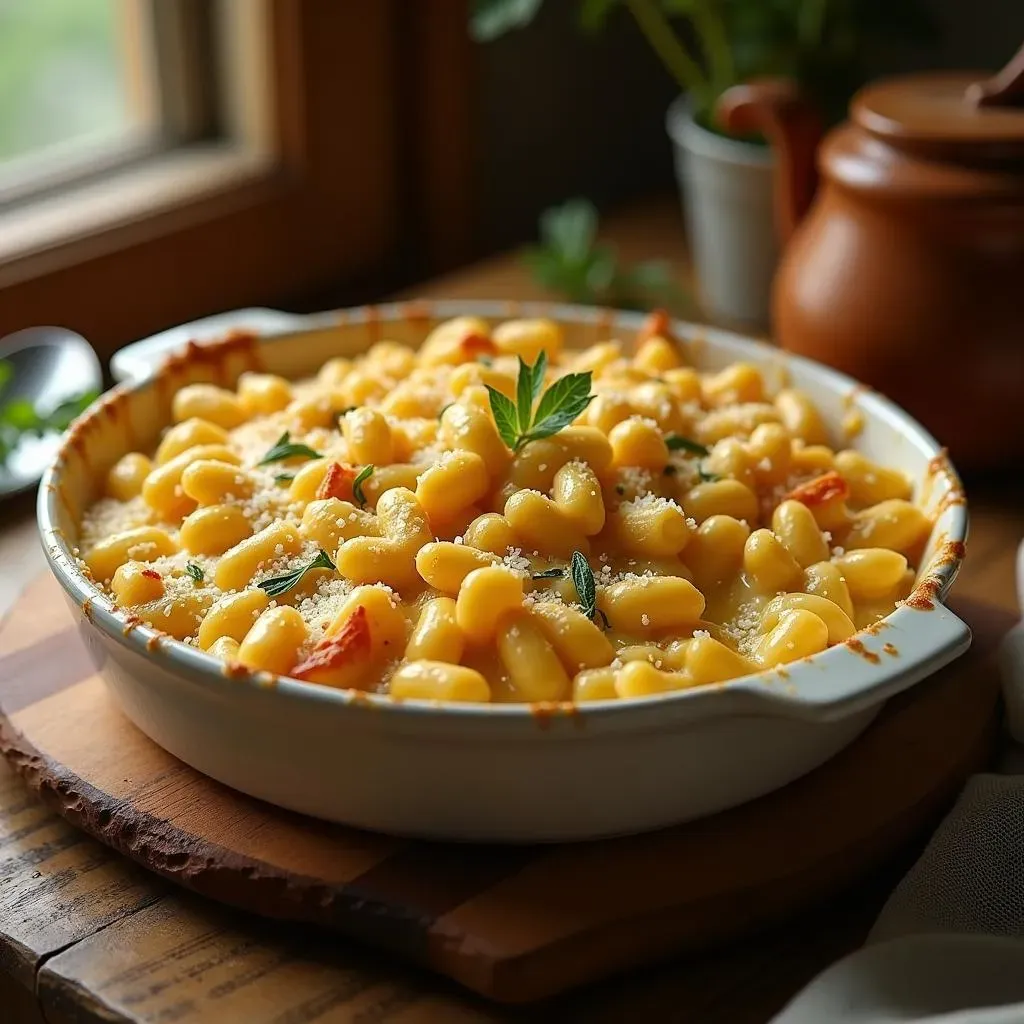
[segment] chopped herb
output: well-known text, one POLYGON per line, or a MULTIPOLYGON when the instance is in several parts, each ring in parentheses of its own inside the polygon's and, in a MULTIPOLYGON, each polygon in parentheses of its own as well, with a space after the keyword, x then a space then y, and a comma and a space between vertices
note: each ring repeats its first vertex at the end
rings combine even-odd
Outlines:
POLYGON ((273 598, 282 595, 297 585, 308 571, 318 568, 336 569, 335 564, 323 549, 320 549, 319 554, 309 563, 281 576, 270 578, 262 581, 258 585, 267 595, 273 598))
POLYGON ((706 472, 701 465, 698 465, 698 473, 699 479, 703 482, 716 482, 722 479, 720 475, 714 473, 706 472))
POLYGON ((665 439, 666 445, 670 451, 682 450, 703 457, 705 457, 711 453, 707 447, 693 440, 671 432, 665 439))
POLYGON ((566 570, 561 567, 554 567, 532 575, 532 579, 536 580, 556 578, 563 578, 566 574, 566 570))
POLYGON ((363 467, 354 479, 352 486, 353 495, 361 507, 365 507, 367 501, 363 489, 363 483, 373 474, 375 467, 371 464, 363 467))
POLYGON ((595 396, 591 393, 592 373, 571 373, 559 378, 543 394, 534 411, 534 404, 540 394, 547 365, 547 353, 541 352, 535 364, 531 367, 520 356, 516 398, 515 402, 493 387, 487 385, 490 404, 498 431, 506 445, 514 452, 528 442, 553 435, 574 421, 586 408, 595 396))
POLYGON ((286 471, 275 474, 274 481, 279 485, 289 484, 295 478, 296 474, 293 472, 288 472, 286 471))
POLYGON ((204 578, 204 570, 193 562, 187 563, 185 568, 188 575, 197 583, 202 582, 204 578))
POLYGON ((323 457, 319 452, 304 444, 290 442, 290 433, 286 430, 271 449, 270 448, 257 465, 264 465, 294 457, 300 457, 308 459, 317 459, 323 457))
POLYGON ((596 613, 596 586, 594 576, 590 566, 585 556, 578 550, 573 552, 571 562, 571 575, 583 612, 588 618, 593 619, 596 613))

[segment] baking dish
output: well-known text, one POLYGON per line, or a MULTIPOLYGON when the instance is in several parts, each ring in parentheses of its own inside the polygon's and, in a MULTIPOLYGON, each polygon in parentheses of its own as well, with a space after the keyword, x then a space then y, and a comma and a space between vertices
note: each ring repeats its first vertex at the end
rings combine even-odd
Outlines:
POLYGON ((786 380, 810 393, 833 430, 856 407, 864 423, 854 445, 870 457, 908 472, 935 524, 912 597, 878 625, 813 658, 718 685, 675 692, 661 697, 570 705, 443 705, 327 688, 262 673, 245 674, 145 626, 134 625, 82 574, 73 555, 77 522, 108 467, 126 451, 154 445, 170 417, 170 400, 179 386, 200 380, 231 384, 244 369, 262 369, 290 377, 308 376, 330 356, 356 354, 383 337, 414 344, 437 322, 462 313, 490 318, 545 315, 562 322, 568 345, 584 345, 638 329, 641 315, 579 307, 525 303, 440 301, 398 304, 316 315, 299 328, 230 336, 174 354, 153 377, 116 388, 91 408, 69 433, 39 492, 39 524, 50 565, 78 614, 79 627, 100 673, 128 717, 157 742, 190 765, 229 786, 299 812, 378 831, 437 839, 526 842, 572 840, 647 830, 704 816, 772 791, 818 766, 858 736, 889 697, 923 679, 968 647, 970 632, 942 603, 962 558, 968 518, 962 488, 944 453, 925 431, 884 397, 827 368, 726 332, 682 323, 672 325, 696 366, 712 370, 741 359, 761 366, 769 383, 786 380))

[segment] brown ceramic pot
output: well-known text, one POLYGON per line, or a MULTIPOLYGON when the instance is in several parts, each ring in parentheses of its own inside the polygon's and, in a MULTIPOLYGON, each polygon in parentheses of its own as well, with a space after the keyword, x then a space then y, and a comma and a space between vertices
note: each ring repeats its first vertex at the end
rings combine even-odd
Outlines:
POLYGON ((780 152, 776 217, 786 247, 773 287, 773 329, 781 346, 840 368, 893 398, 924 423, 963 466, 997 466, 1024 457, 1024 105, 1024 47, 1012 64, 993 80, 966 73, 932 73, 885 80, 865 87, 851 101, 850 120, 830 132, 821 143, 817 117, 789 82, 759 81, 727 91, 718 107, 721 120, 730 131, 763 130, 780 152))

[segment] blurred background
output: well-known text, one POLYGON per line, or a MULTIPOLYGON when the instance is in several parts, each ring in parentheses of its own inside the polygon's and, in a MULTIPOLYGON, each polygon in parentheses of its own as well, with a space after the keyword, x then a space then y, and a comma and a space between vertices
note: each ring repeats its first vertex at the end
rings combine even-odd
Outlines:
MULTIPOLYGON (((655 0, 627 6, 610 0, 432 0, 415 3, 385 0, 0 0, 0 335, 34 323, 57 322, 79 329, 105 354, 138 337, 219 310, 252 304, 304 310, 375 299, 495 252, 537 241, 541 214, 550 209, 544 244, 527 256, 538 281, 574 298, 606 298, 617 287, 624 302, 688 301, 685 286, 657 269, 612 266, 598 253, 583 279, 561 266, 558 248, 590 246, 595 218, 677 195, 673 144, 666 130, 666 110, 687 84, 644 9, 673 23, 676 41, 712 65, 717 30, 729 36, 683 116, 704 127, 713 93, 750 70, 793 73, 812 88, 833 120, 860 80, 914 68, 999 68, 1024 40, 1024 4, 1017 0, 747 0, 655 0), (718 25, 700 17, 709 8, 723 14, 718 25)), ((682 222, 679 200, 649 208, 682 222)))

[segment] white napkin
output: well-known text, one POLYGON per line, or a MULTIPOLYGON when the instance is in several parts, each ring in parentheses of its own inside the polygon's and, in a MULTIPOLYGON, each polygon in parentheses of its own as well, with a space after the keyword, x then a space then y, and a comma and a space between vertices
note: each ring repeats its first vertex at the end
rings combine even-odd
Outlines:
MULTIPOLYGON (((972 777, 951 812, 937 830, 924 853, 887 901, 864 947, 821 973, 773 1020, 772 1024, 899 1024, 918 1021, 933 1024, 1022 1024, 1024 1020, 1024 749, 1009 743, 1001 765, 1002 775, 983 774, 972 777)), ((1005 638, 999 654, 1010 737, 1024 745, 1024 621, 1005 638)), ((1024 609, 1024 544, 1018 554, 1018 597, 1024 609)))

